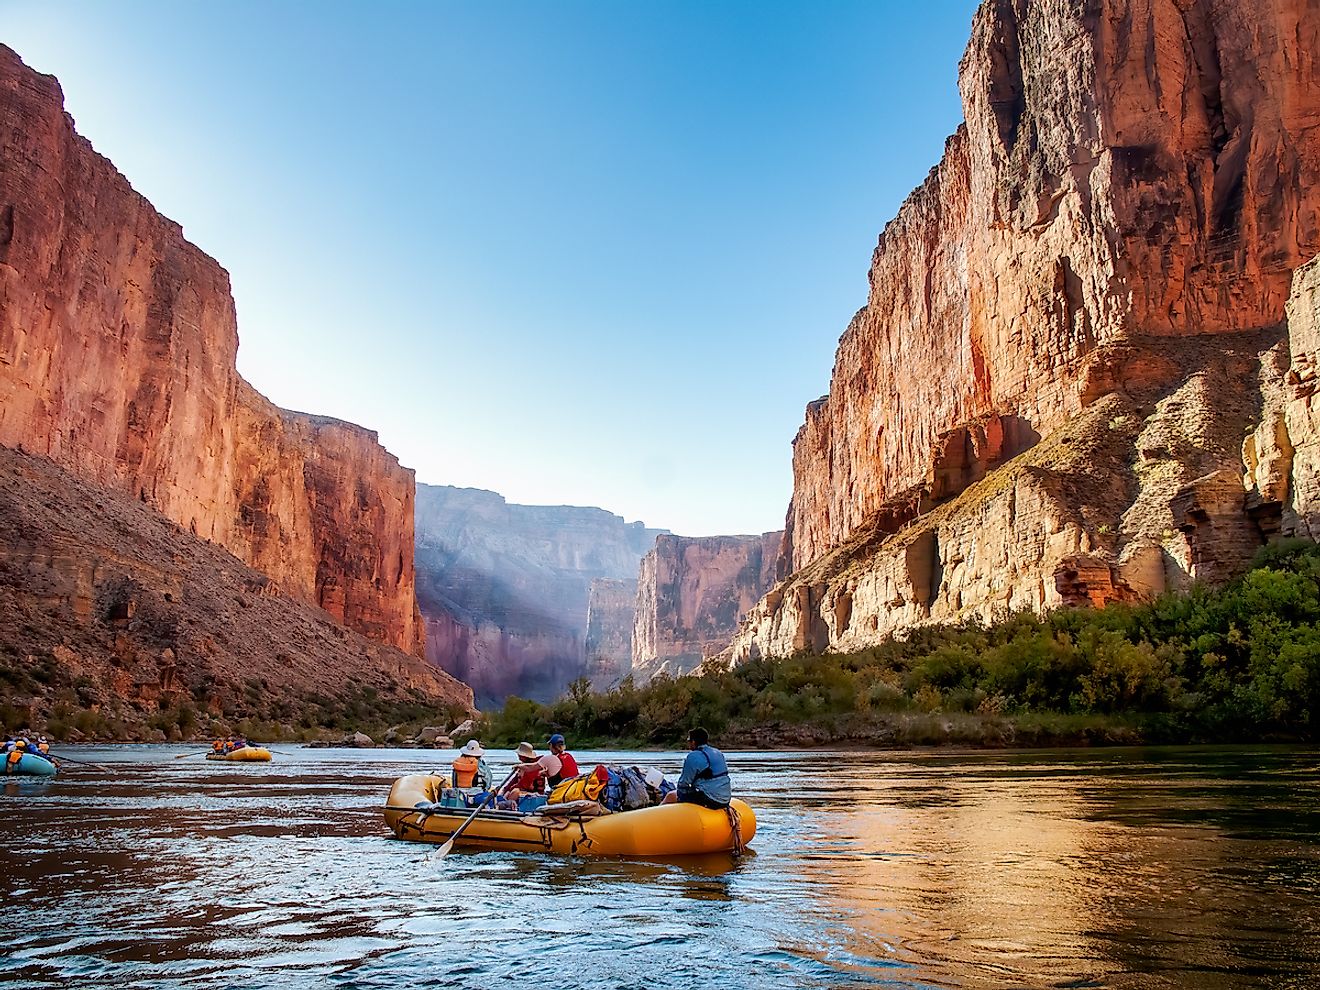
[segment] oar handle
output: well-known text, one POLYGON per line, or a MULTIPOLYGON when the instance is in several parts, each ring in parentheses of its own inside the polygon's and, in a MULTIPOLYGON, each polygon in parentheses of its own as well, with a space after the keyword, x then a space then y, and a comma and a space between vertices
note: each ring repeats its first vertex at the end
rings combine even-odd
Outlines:
POLYGON ((476 818, 490 800, 502 793, 520 772, 520 768, 515 768, 498 788, 494 791, 490 792, 468 817, 440 848, 438 855, 442 859, 453 846, 456 840, 476 818))
POLYGON ((88 766, 104 770, 109 769, 100 764, 71 758, 61 754, 49 753, 47 758, 52 758, 71 763, 88 766))

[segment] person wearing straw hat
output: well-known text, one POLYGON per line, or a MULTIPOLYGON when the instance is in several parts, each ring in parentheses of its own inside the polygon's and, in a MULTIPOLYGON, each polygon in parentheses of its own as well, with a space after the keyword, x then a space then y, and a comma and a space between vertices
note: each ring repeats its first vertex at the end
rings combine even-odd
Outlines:
POLYGON ((558 757, 553 754, 547 754, 538 757, 531 743, 524 740, 515 751, 519 761, 519 772, 510 789, 510 796, 517 800, 517 796, 524 794, 544 794, 547 779, 560 773, 562 765, 558 757))
POLYGON ((472 739, 467 742, 457 758, 453 761, 451 778, 454 787, 466 789, 475 787, 484 790, 491 786, 492 775, 483 758, 485 751, 478 740, 472 739))

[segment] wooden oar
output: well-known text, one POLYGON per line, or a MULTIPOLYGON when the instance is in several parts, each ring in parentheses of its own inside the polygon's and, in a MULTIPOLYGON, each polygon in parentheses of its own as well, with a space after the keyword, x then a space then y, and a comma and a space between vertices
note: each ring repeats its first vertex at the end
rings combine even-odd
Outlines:
POLYGON ((50 753, 47 757, 62 761, 91 767, 108 772, 112 772, 110 768, 102 764, 79 760, 60 754, 50 753))
POLYGON ((436 860, 442 860, 449 853, 457 839, 475 819, 491 799, 501 795, 517 775, 521 772, 522 768, 518 767, 508 776, 498 789, 490 793, 465 821, 438 850, 435 856, 436 860))
POLYGON ((180 754, 174 757, 176 759, 186 758, 198 756, 205 756, 214 751, 209 750, 199 753, 180 754))

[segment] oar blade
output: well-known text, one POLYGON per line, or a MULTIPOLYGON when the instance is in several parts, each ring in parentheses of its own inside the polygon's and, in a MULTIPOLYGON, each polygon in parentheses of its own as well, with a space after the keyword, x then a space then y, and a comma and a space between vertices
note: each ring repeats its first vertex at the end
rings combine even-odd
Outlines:
POLYGON ((439 847, 435 855, 435 859, 438 861, 444 859, 452 849, 454 844, 454 839, 452 837, 439 847))

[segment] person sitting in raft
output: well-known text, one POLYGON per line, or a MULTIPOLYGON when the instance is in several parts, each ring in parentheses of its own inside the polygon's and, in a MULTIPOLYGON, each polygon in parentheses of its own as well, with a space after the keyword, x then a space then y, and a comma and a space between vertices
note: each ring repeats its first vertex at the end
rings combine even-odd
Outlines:
POLYGON ((558 771, 548 772, 548 784, 551 789, 563 780, 578 776, 580 771, 574 757, 566 751, 566 745, 565 736, 557 733, 550 736, 547 741, 551 757, 559 760, 560 765, 558 771))
POLYGON ((212 744, 212 751, 214 754, 221 755, 225 752, 225 744, 223 740, 216 739, 212 744))
POLYGON ((562 765, 558 757, 553 754, 548 754, 538 757, 530 742, 523 741, 519 746, 516 752, 519 762, 519 771, 506 793, 509 798, 516 804, 520 797, 526 794, 540 795, 545 793, 545 785, 549 777, 560 772, 562 765))
POLYGON ((731 787, 725 757, 719 750, 709 744, 709 734, 703 727, 696 727, 689 731, 687 743, 688 752, 675 791, 666 795, 661 803, 692 803, 718 810, 726 809, 731 801, 731 787))
POLYGON ((490 788, 492 780, 491 773, 483 758, 485 751, 478 740, 473 739, 468 741, 452 764, 451 777, 452 786, 461 789, 477 788, 484 791, 490 788))

